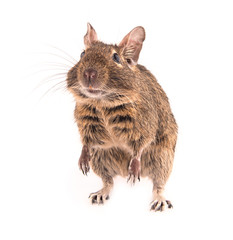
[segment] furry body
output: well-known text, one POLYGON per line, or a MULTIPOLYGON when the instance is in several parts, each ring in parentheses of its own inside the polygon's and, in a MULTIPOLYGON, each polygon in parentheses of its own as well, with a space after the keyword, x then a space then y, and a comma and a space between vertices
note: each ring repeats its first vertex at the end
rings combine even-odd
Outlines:
POLYGON ((89 41, 94 33, 91 32, 93 28, 89 28, 89 39, 85 39, 87 47, 84 58, 69 71, 67 81, 68 87, 76 99, 75 118, 77 123, 84 148, 79 161, 80 168, 86 173, 89 169, 89 162, 92 169, 103 181, 103 189, 95 193, 90 196, 93 203, 103 203, 108 197, 113 184, 113 178, 118 175, 125 177, 129 177, 133 182, 141 177, 149 177, 153 183, 153 200, 151 206, 151 210, 164 210, 165 206, 172 207, 171 203, 165 200, 162 194, 163 189, 172 169, 175 148, 177 136, 177 126, 169 104, 168 98, 155 78, 144 66, 137 64, 132 64, 138 56, 133 55, 131 62, 129 61, 131 50, 126 48, 125 37, 120 45, 108 45, 95 40, 88 45, 89 41), (86 69, 95 69, 96 75, 92 84, 90 77, 88 83, 97 86, 93 89, 92 87, 84 88, 87 78, 83 73, 86 69), (113 54, 118 54, 121 61, 119 64, 111 60, 113 54))

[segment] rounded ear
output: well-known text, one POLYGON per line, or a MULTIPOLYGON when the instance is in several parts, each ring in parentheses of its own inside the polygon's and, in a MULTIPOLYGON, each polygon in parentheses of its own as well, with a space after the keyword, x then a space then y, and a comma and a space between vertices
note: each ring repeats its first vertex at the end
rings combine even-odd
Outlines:
POLYGON ((93 43, 94 42, 98 41, 97 35, 95 30, 90 23, 87 23, 87 32, 85 36, 84 37, 84 43, 86 48, 89 48, 93 43))
POLYGON ((145 31, 143 27, 140 26, 135 28, 125 36, 118 46, 123 48, 123 54, 124 56, 130 64, 136 65, 139 57, 140 52, 142 48, 143 42, 145 39, 145 31))

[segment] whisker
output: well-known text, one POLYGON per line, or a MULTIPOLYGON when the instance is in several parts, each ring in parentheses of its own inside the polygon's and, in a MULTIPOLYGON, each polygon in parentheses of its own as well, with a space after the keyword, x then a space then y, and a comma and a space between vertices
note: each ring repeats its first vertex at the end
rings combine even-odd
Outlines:
POLYGON ((42 84, 47 83, 54 81, 58 79, 65 79, 64 81, 66 81, 66 78, 64 75, 55 74, 53 75, 52 75, 43 79, 41 82, 42 84))
POLYGON ((68 74, 62 73, 57 73, 52 75, 51 75, 44 78, 40 81, 40 83, 44 83, 52 81, 58 78, 58 79, 61 78, 65 78, 66 80, 66 75, 68 74))
MULTIPOLYGON (((40 70, 39 70, 29 75, 30 76, 31 76, 43 73, 48 72, 54 71, 53 72, 59 69, 42 69, 40 70)), ((69 71, 64 72, 64 70, 65 69, 60 69, 60 72, 55 73, 57 74, 66 76, 68 72, 69 71), (63 72, 61 72, 62 70, 63 72)))
POLYGON ((69 70, 69 69, 65 67, 60 66, 50 65, 51 66, 47 66, 47 68, 43 67, 45 68, 39 68, 41 69, 37 71, 39 72, 42 71, 40 72, 51 71, 66 71, 67 74, 69 70))
POLYGON ((63 85, 65 81, 60 81, 62 82, 57 83, 46 91, 40 98, 39 100, 41 101, 46 95, 52 91, 53 91, 56 90, 54 91, 62 90, 60 89, 66 90, 66 87, 62 86, 62 83, 63 85), (55 89, 56 87, 60 86, 59 88, 55 89))
POLYGON ((63 50, 51 45, 47 44, 46 45, 50 47, 50 51, 51 51, 51 48, 55 49, 54 53, 52 52, 42 52, 36 53, 39 54, 46 55, 46 59, 49 54, 51 57, 48 56, 49 61, 47 61, 42 63, 38 63, 35 65, 40 66, 35 70, 39 70, 38 71, 33 73, 33 75, 35 74, 39 74, 39 76, 44 75, 43 73, 45 72, 56 73, 54 74, 49 76, 45 76, 45 78, 38 82, 37 86, 31 91, 35 91, 42 87, 42 96, 38 98, 41 100, 47 95, 52 92, 60 90, 64 90, 67 91, 67 77, 68 71, 76 65, 78 61, 68 53, 63 50), (43 88, 44 84, 48 84, 48 85, 47 89, 43 88), (60 60, 58 59, 62 59, 62 61, 60 60))
POLYGON ((49 44, 47 44, 48 46, 53 48, 65 54, 67 55, 65 56, 67 56, 76 63, 78 62, 76 59, 65 51, 59 48, 49 44))
POLYGON ((32 68, 36 67, 40 66, 38 67, 45 66, 53 66, 65 68, 68 70, 70 69, 70 66, 64 63, 56 62, 39 62, 41 63, 37 63, 31 66, 32 68))
POLYGON ((66 76, 62 74, 58 74, 60 73, 56 74, 55 74, 47 77, 41 80, 36 86, 33 90, 34 91, 36 90, 45 84, 49 83, 56 80, 63 79, 65 79, 62 81, 66 82, 66 76))
POLYGON ((73 65, 71 66, 69 67, 71 68, 78 62, 73 62, 69 59, 68 59, 65 57, 59 55, 55 53, 44 52, 40 52, 40 54, 46 54, 57 57, 61 59, 65 60, 69 63, 73 65))

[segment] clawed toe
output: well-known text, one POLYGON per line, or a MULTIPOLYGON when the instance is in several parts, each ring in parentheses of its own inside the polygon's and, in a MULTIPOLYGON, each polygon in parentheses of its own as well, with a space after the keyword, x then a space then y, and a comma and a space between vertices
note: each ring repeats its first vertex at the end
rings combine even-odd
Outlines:
POLYGON ((173 206, 169 200, 155 200, 151 203, 151 206, 150 210, 153 211, 163 211, 167 208, 171 209, 172 207, 173 209, 173 206))
POLYGON ((90 168, 89 163, 90 159, 90 155, 89 152, 88 147, 84 145, 82 151, 81 155, 79 159, 79 167, 83 174, 86 175, 87 175, 88 171, 89 173, 90 168))
POLYGON ((140 182, 140 161, 138 159, 134 158, 133 158, 130 163, 129 168, 129 175, 127 181, 128 183, 129 181, 132 185, 135 184, 136 180, 138 179, 140 182))
POLYGON ((169 209, 173 208, 173 206, 169 200, 166 200, 167 205, 169 209))
POLYGON ((140 180, 140 175, 137 176, 133 174, 129 174, 128 179, 127 177, 127 182, 130 182, 132 186, 133 185, 134 185, 137 179, 138 179, 139 182, 140 180))
POLYGON ((87 175, 88 171, 89 173, 90 167, 87 161, 83 162, 82 162, 79 167, 80 167, 81 170, 84 175, 87 175))
POLYGON ((109 195, 107 194, 105 194, 97 192, 95 193, 90 194, 89 199, 90 199, 92 204, 104 204, 106 200, 110 199, 109 198, 109 195))

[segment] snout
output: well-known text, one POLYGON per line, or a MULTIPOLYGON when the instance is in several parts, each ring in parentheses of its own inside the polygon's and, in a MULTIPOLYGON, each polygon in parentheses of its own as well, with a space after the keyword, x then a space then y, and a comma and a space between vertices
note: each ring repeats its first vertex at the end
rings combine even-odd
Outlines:
POLYGON ((98 72, 96 70, 92 68, 87 68, 89 69, 84 70, 83 75, 83 79, 82 83, 85 88, 94 89, 99 87, 99 83, 97 79, 98 75, 98 72))

